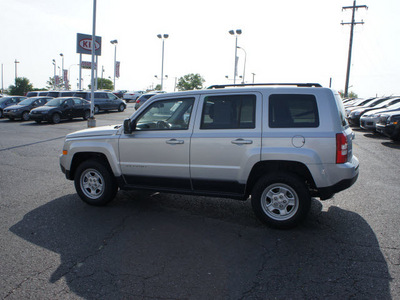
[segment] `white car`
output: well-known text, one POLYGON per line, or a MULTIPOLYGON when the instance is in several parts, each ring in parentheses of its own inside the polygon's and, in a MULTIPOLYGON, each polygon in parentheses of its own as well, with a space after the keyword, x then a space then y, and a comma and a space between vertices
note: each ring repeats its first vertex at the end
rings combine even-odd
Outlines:
POLYGON ((126 102, 130 102, 131 100, 136 101, 141 95, 145 93, 145 91, 129 91, 123 94, 123 98, 126 102))

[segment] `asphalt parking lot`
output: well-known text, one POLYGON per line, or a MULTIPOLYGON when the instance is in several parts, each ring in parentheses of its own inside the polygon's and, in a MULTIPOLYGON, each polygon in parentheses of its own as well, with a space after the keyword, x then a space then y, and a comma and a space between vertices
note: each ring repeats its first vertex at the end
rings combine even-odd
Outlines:
MULTIPOLYGON (((249 202, 212 198, 139 192, 119 192, 116 200, 106 207, 90 207, 82 202, 75 193, 73 182, 66 180, 59 167, 59 160, 65 135, 76 130, 87 128, 87 122, 82 120, 64 121, 56 125, 0 119, 0 299, 400 299, 400 189, 398 172, 400 165, 400 143, 395 143, 384 137, 355 129, 354 152, 361 162, 359 179, 353 187, 324 202, 314 200, 308 220, 299 227, 289 230, 274 230, 264 226, 254 216, 249 202)), ((131 102, 124 113, 105 113, 96 115, 97 126, 120 123, 135 110, 131 102)))

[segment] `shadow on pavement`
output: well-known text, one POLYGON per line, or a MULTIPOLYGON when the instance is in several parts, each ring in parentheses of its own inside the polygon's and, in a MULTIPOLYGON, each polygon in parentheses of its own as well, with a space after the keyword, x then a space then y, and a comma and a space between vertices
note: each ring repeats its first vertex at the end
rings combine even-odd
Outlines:
POLYGON ((313 201, 311 213, 307 222, 292 230, 274 230, 263 226, 254 217, 249 203, 222 199, 133 192, 120 192, 116 200, 109 206, 100 208, 90 207, 81 202, 76 195, 68 195, 54 200, 26 214, 23 219, 10 228, 11 232, 29 242, 59 254, 61 263, 54 271, 49 279, 49 287, 63 278, 72 292, 86 299, 159 298, 190 299, 316 299, 347 299, 352 298, 369 299, 373 298, 390 299, 388 268, 375 235, 368 224, 358 214, 331 206, 328 211, 321 211, 322 205, 317 201, 313 201))

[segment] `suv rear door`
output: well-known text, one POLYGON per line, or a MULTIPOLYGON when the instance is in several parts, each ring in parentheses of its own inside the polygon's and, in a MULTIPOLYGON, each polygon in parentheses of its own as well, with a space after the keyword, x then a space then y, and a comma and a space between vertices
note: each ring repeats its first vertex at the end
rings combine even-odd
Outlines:
POLYGON ((227 93, 221 94, 206 94, 201 97, 194 130, 191 141, 190 158, 190 171, 194 190, 209 193, 224 193, 228 195, 244 195, 246 182, 252 166, 260 160, 262 126, 261 125, 262 96, 259 92, 227 93))

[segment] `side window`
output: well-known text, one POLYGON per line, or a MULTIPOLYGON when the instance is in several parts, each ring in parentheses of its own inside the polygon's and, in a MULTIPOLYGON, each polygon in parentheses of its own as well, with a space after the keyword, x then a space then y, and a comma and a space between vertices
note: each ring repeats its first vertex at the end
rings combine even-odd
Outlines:
POLYGON ((158 101, 151 104, 136 120, 136 130, 140 131, 161 130, 188 130, 194 99, 195 98, 179 98, 177 99, 173 99, 158 101))
POLYGON ((77 105, 81 105, 82 103, 83 102, 79 99, 74 98, 73 100, 76 106, 77 105))
POLYGON ((269 97, 269 127, 274 128, 311 128, 319 126, 319 116, 315 95, 291 94, 274 94, 269 97))
POLYGON ((114 94, 108 93, 107 95, 109 99, 114 100, 118 99, 117 98, 114 94))
POLYGON ((204 102, 201 122, 200 129, 251 129, 255 128, 255 119, 256 99, 256 95, 225 95, 223 96, 209 96, 205 98, 204 102))

